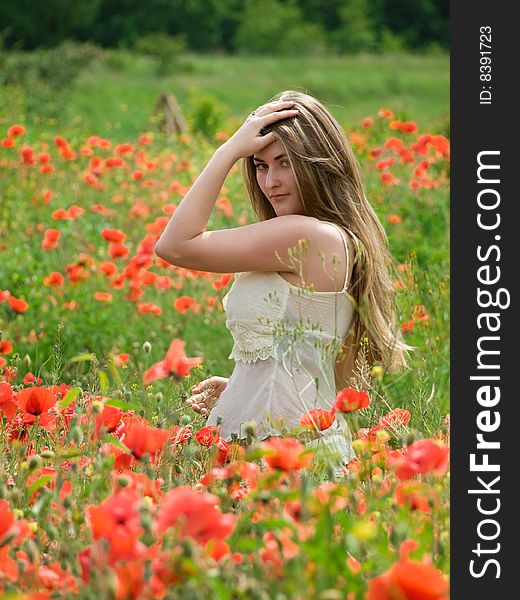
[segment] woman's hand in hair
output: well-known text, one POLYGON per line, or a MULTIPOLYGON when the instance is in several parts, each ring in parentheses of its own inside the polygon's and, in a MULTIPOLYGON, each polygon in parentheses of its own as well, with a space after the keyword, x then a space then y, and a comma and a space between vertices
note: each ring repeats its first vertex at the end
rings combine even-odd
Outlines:
POLYGON ((297 116, 298 110, 290 108, 294 105, 294 101, 272 101, 260 107, 251 113, 243 124, 227 142, 220 147, 230 153, 235 160, 245 157, 251 156, 275 140, 274 132, 270 132, 264 135, 261 133, 264 128, 273 123, 280 120, 297 116))
POLYGON ((211 409, 217 402, 221 394, 225 389, 229 380, 226 378, 217 376, 213 376, 200 382, 192 388, 192 396, 187 399, 186 402, 194 411, 206 416, 211 409))

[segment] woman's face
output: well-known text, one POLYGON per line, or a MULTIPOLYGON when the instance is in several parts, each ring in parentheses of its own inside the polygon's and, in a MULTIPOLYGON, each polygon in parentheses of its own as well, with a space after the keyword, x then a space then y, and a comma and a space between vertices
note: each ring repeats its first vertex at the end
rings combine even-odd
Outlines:
POLYGON ((261 190, 271 204, 277 216, 292 214, 304 214, 303 208, 292 169, 288 158, 280 141, 274 141, 253 156, 258 184, 261 190))

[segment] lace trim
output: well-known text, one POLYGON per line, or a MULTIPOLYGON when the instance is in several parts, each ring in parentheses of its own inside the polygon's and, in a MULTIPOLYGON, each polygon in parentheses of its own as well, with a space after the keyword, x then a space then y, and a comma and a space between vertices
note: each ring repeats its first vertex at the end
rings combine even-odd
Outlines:
POLYGON ((259 349, 249 350, 245 350, 239 347, 235 344, 228 358, 229 359, 239 360, 245 363, 253 363, 259 360, 266 360, 271 357, 275 358, 275 353, 274 346, 267 346, 259 349))

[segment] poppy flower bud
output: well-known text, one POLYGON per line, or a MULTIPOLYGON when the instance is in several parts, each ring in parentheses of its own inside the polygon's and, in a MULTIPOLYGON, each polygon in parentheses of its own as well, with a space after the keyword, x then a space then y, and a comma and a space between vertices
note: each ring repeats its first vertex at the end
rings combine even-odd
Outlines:
POLYGON ((30 471, 40 466, 42 462, 41 457, 38 455, 34 455, 30 458, 29 463, 29 469, 30 471))
POLYGON ((145 353, 145 354, 149 354, 151 352, 152 348, 152 346, 150 342, 149 341, 145 341, 143 344, 142 348, 145 353))
POLYGON ((250 420, 244 423, 244 432, 245 432, 247 436, 251 437, 256 438, 257 434, 257 429, 256 422, 252 420, 250 420))
POLYGON ((406 437, 406 442, 404 443, 408 446, 412 445, 414 442, 416 438, 415 434, 414 432, 410 432, 406 437))
POLYGON ((82 442, 83 440, 83 433, 80 427, 76 426, 75 426, 71 429, 70 434, 70 438, 73 442, 78 444, 82 442))

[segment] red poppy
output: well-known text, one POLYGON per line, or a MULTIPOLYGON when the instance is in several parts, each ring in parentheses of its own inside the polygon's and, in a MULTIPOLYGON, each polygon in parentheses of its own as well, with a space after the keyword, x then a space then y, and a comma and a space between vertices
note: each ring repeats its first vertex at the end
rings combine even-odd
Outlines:
POLYGON ((416 124, 412 122, 403 122, 400 127, 401 132, 406 133, 414 133, 418 128, 416 124))
POLYGON ((131 492, 121 491, 113 495, 98 506, 93 505, 86 507, 94 539, 106 539, 110 545, 109 563, 119 560, 130 560, 139 556, 140 549, 138 543, 139 538, 143 531, 140 522, 138 507, 141 501, 138 495, 131 492))
POLYGON ((108 229, 106 228, 102 230, 102 236, 105 241, 117 243, 123 243, 126 239, 126 234, 119 230, 115 229, 108 229))
POLYGON ((424 305, 416 305, 413 310, 412 312, 412 316, 414 320, 428 321, 429 319, 429 314, 424 305))
POLYGON ((64 278, 62 274, 58 272, 52 272, 51 274, 44 279, 44 285, 47 286, 56 286, 60 287, 63 286, 64 280, 64 278))
POLYGON ((69 219, 67 211, 65 209, 61 208, 56 210, 52 212, 51 218, 54 220, 65 220, 69 219))
POLYGON ((86 183, 92 187, 95 187, 100 188, 99 181, 95 174, 87 172, 83 175, 83 179, 86 183))
POLYGON ((149 385, 153 380, 163 378, 170 376, 179 377, 186 377, 191 369, 202 362, 202 357, 198 357, 188 358, 184 352, 184 341, 177 338, 172 341, 164 359, 151 367, 144 373, 143 378, 145 386, 149 385))
POLYGON ((99 264, 98 269, 107 276, 111 276, 115 274, 117 271, 117 267, 114 263, 110 262, 103 262, 99 264))
POLYGON ((120 243, 110 243, 108 250, 109 257, 113 259, 118 258, 123 258, 127 256, 130 251, 128 247, 120 243))
POLYGON ((203 446, 209 447, 216 443, 220 438, 221 427, 217 426, 204 426, 195 434, 194 439, 198 441, 203 446))
POLYGON ((181 296, 175 300, 174 305, 175 309, 181 314, 187 311, 191 305, 196 304, 196 300, 190 296, 181 296))
POLYGON ((105 428, 108 433, 113 432, 121 422, 121 417, 123 413, 119 408, 108 405, 105 405, 101 413, 97 415, 95 423, 95 430, 97 438, 100 439, 101 435, 101 428, 105 428))
POLYGON ((286 438, 272 437, 261 443, 261 447, 266 453, 263 458, 271 468, 289 471, 293 470, 297 470, 308 467, 312 461, 313 456, 311 452, 306 452, 306 447, 296 439, 292 438, 286 438))
POLYGON ((400 183, 399 179, 395 178, 393 174, 389 172, 384 172, 380 174, 380 179, 384 184, 389 185, 393 184, 396 185, 400 183))
POLYGON ((43 386, 37 388, 25 388, 16 393, 16 397, 20 410, 30 415, 38 416, 47 411, 54 406, 57 400, 55 394, 43 386))
POLYGON ((379 161, 376 165, 376 169, 382 170, 390 166, 395 162, 393 158, 390 158, 379 161))
POLYGON ((8 137, 10 138, 18 136, 25 134, 26 130, 24 126, 20 124, 15 124, 11 126, 10 126, 8 130, 8 137))
POLYGON ((415 159, 413 155, 410 151, 405 149, 402 149, 399 151, 401 163, 404 164, 411 162, 413 163, 415 159))
POLYGON ((430 564, 411 560, 400 560, 384 573, 370 580, 367 593, 366 600, 391 600, 399 598, 399 600, 448 600, 449 584, 443 573, 430 564))
POLYGON ((61 232, 56 229, 49 229, 44 232, 44 239, 42 242, 42 249, 53 249, 57 244, 61 236, 61 232))
POLYGON ((384 147, 388 149, 392 149, 398 151, 402 150, 403 144, 403 143, 401 139, 391 136, 385 141, 384 147))
POLYGON ((106 160, 105 164, 107 168, 112 168, 121 167, 125 165, 125 161, 123 159, 116 157, 111 157, 106 160))
POLYGON ((20 154, 22 158, 23 164, 30 165, 34 165, 35 161, 33 150, 31 147, 27 146, 23 146, 20 150, 20 154))
POLYGON ((17 536, 20 530, 20 527, 14 516, 10 511, 9 502, 4 499, 0 499, 0 547, 6 546, 9 542, 14 540, 17 536))
POLYGON ((13 348, 12 344, 10 341, 6 340, 0 340, 0 353, 6 354, 10 354, 12 352, 13 348))
POLYGON ((378 112, 378 116, 381 118, 385 118, 390 119, 388 118, 393 118, 394 114, 391 110, 385 108, 381 108, 378 112))
POLYGON ((84 214, 84 209, 74 204, 75 205, 71 205, 67 211, 68 218, 72 220, 84 214))
POLYGON ((441 475, 446 471, 449 460, 449 447, 430 439, 421 439, 409 446, 402 457, 391 458, 390 465, 395 468, 397 477, 401 480, 405 480, 410 479, 417 475, 422 475, 430 472, 436 475, 441 475))
POLYGON ((184 444, 192 438, 192 433, 190 429, 178 425, 174 425, 169 428, 172 444, 184 444))
POLYGON ((56 424, 55 417, 47 411, 54 407, 57 401, 56 395, 51 391, 44 387, 32 387, 25 388, 16 393, 15 399, 23 416, 24 423, 29 424, 33 424, 38 418, 38 424, 45 429, 49 431, 53 430, 56 424))
POLYGON ((119 353, 114 356, 114 363, 116 367, 120 367, 128 362, 129 358, 130 358, 130 354, 126 353, 119 353))
POLYGON ((335 420, 335 415, 333 410, 329 411, 320 408, 316 408, 306 413, 300 420, 300 426, 311 429, 325 430, 329 428, 335 420))
POLYGON ((94 298, 99 301, 106 302, 111 302, 113 298, 112 294, 105 292, 97 292, 94 294, 94 298))
POLYGON ((61 148, 65 148, 69 145, 68 144, 67 140, 62 137, 58 135, 56 135, 55 137, 54 135, 54 140, 56 147, 61 148))
POLYGON ((429 140, 431 144, 435 149, 438 152, 449 158, 450 146, 450 141, 445 137, 441 135, 432 135, 429 140))
POLYGON ((139 459, 145 454, 149 454, 153 462, 156 456, 164 447, 170 435, 169 430, 150 427, 145 422, 133 421, 124 428, 124 436, 122 439, 123 443, 131 450, 134 457, 139 459))
POLYGON ((412 320, 410 320, 403 322, 401 325, 401 330, 405 333, 407 333, 413 331, 415 324, 416 323, 412 320))
POLYGON ((159 533, 163 532, 173 527, 177 528, 178 534, 182 537, 191 537, 201 544, 205 544, 211 539, 226 539, 233 531, 236 524, 236 516, 232 514, 222 514, 218 507, 219 498, 207 492, 198 492, 187 486, 179 486, 168 493, 162 502, 156 520, 156 528, 159 533))
POLYGON ((129 154, 133 152, 133 146, 129 143, 122 143, 124 144, 120 144, 114 148, 114 152, 117 154, 129 154))
POLYGON ((393 409, 383 417, 379 418, 379 424, 383 427, 393 429, 406 426, 410 420, 412 414, 407 409, 399 408, 393 409))
POLYGON ((402 216, 394 214, 390 214, 392 215, 389 215, 389 220, 390 224, 395 225, 401 223, 403 219, 402 216))
POLYGON ((14 399, 14 393, 12 388, 10 384, 4 381, 0 382, 0 413, 3 413, 7 418, 9 422, 12 420, 18 409, 18 406, 14 399))
POLYGON ((403 481, 398 483, 394 491, 394 496, 397 503, 401 506, 406 506, 412 510, 417 510, 426 513, 430 513, 432 508, 438 501, 437 495, 434 490, 430 488, 420 481, 413 480, 403 481))
POLYGON ((371 126, 375 120, 370 116, 363 119, 362 122, 363 127, 367 128, 371 126))
POLYGON ((139 305, 138 308, 139 313, 144 314, 152 314, 158 316, 162 315, 162 309, 157 305, 153 303, 147 303, 145 304, 139 305))
POLYGON ((29 372, 24 376, 23 383, 24 385, 28 385, 34 383, 39 386, 43 381, 43 379, 39 377, 36 377, 33 373, 29 372))
POLYGON ((337 394, 334 409, 343 413, 356 411, 357 410, 367 408, 370 403, 370 399, 366 392, 362 391, 358 391, 352 388, 346 387, 337 394))
POLYGON ((289 527, 285 527, 277 532, 277 535, 270 531, 264 534, 263 539, 265 546, 258 551, 263 562, 270 565, 277 577, 282 577, 283 571, 283 566, 285 562, 295 557, 299 551, 299 546, 292 538, 292 532, 289 527))
POLYGON ((27 311, 29 307, 28 303, 21 299, 17 298, 13 296, 9 296, 8 301, 9 305, 14 312, 19 313, 27 311))

